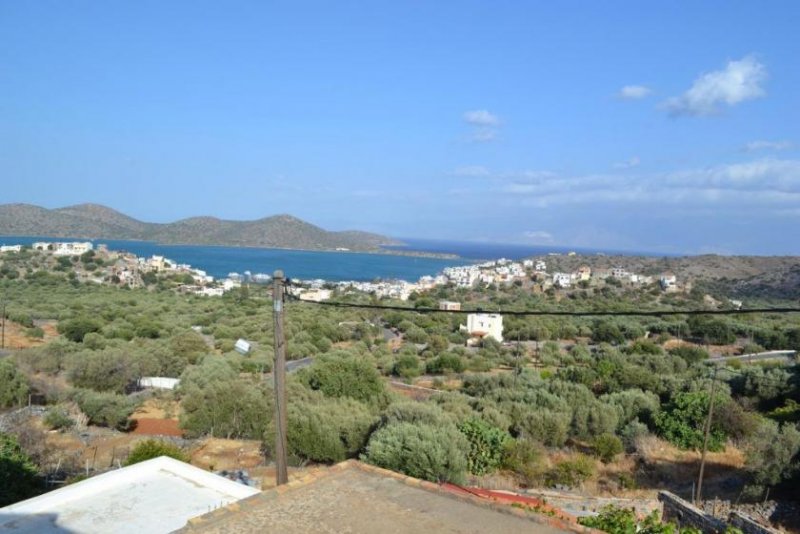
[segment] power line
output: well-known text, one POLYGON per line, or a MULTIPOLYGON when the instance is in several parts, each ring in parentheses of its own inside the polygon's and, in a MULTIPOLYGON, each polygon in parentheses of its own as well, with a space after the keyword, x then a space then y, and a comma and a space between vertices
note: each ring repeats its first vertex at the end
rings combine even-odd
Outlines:
POLYGON ((348 308, 425 313, 466 314, 477 313, 490 313, 511 316, 556 316, 579 317, 608 316, 651 316, 656 317, 686 315, 739 315, 759 313, 774 313, 779 314, 800 313, 800 308, 788 308, 784 307, 725 310, 665 310, 603 311, 551 311, 543 310, 531 311, 492 309, 479 308, 467 310, 444 310, 437 308, 424 307, 414 308, 403 306, 366 304, 329 301, 314 301, 301 299, 291 293, 287 292, 292 300, 314 305, 343 308, 348 308))

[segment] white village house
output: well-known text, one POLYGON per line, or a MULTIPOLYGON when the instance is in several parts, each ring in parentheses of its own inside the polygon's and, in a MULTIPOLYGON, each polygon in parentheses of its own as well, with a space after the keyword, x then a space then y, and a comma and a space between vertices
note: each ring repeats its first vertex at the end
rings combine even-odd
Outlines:
POLYGON ((460 329, 466 330, 469 335, 478 338, 490 337, 499 342, 503 342, 503 319, 501 314, 494 314, 478 313, 476 314, 469 314, 467 318, 467 326, 462 325, 460 329))

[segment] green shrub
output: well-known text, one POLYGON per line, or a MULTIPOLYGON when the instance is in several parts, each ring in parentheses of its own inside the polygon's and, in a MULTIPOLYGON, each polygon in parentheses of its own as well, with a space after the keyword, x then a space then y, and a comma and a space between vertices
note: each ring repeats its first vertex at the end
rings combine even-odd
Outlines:
POLYGON ((413 401, 399 401, 388 406, 382 415, 382 423, 384 426, 395 423, 405 422, 415 424, 425 424, 436 426, 453 424, 455 419, 452 415, 447 413, 436 404, 413 401))
POLYGON ((669 354, 677 356, 683 359, 690 364, 705 360, 709 358, 708 352, 704 349, 695 345, 680 345, 670 349, 669 354))
POLYGON ((336 351, 318 358, 311 367, 301 370, 297 377, 312 389, 322 391, 325 395, 333 397, 348 397, 364 402, 386 405, 388 398, 384 383, 381 379, 373 362, 365 358, 353 355, 343 351, 336 351))
POLYGON ((180 417, 180 425, 190 437, 209 435, 231 439, 239 438, 262 439, 273 414, 272 395, 269 395, 263 385, 241 377, 227 362, 217 357, 208 357, 198 366, 188 368, 181 377, 179 392, 182 396, 182 403, 183 412, 180 417))
POLYGON ((529 487, 535 486, 541 479, 544 473, 544 464, 545 452, 541 444, 530 440, 520 439, 515 440, 507 440, 504 445, 502 467, 513 472, 520 477, 522 484, 529 487))
POLYGON ((497 469, 500 465, 502 460, 506 442, 512 437, 505 431, 492 426, 479 419, 472 419, 459 424, 458 428, 468 439, 470 446, 467 456, 469 472, 476 475, 484 475, 497 469))
POLYGON ((6 506, 35 495, 39 492, 39 484, 37 478, 37 469, 32 460, 21 447, 15 436, 0 432, 0 507, 6 506))
POLYGON ((398 357, 393 366, 392 373, 397 376, 408 379, 416 377, 421 374, 420 363, 417 356, 409 354, 403 354, 398 357))
POLYGON ((646 392, 636 388, 608 394, 599 398, 604 403, 617 407, 620 413, 619 423, 618 427, 623 427, 631 421, 636 420, 651 422, 654 416, 660 409, 660 398, 655 394, 651 392, 646 392))
POLYGON ((761 426, 748 441, 746 448, 746 467, 751 477, 753 484, 760 486, 772 486, 791 477, 800 467, 795 460, 800 449, 800 432, 794 424, 788 423, 781 426, 770 420, 763 420, 761 426))
POLYGON ((426 364, 426 372, 430 374, 440 374, 452 372, 455 373, 459 373, 464 371, 465 367, 464 361, 458 355, 451 353, 444 353, 430 360, 426 364))
POLYGON ((90 424, 105 426, 122 430, 127 430, 130 426, 129 417, 136 407, 136 402, 124 396, 113 393, 100 393, 83 389, 71 391, 70 398, 76 402, 81 410, 87 417, 90 424))
POLYGON ((558 447, 563 446, 568 437, 569 428, 571 416, 567 413, 554 411, 544 408, 536 408, 527 412, 520 422, 516 425, 518 432, 522 437, 537 441, 547 446, 558 447))
POLYGON ((190 460, 189 456, 178 446, 170 442, 156 439, 146 439, 136 443, 132 449, 125 463, 126 466, 131 465, 162 456, 165 456, 188 463, 190 460))
POLYGON ((629 452, 633 452, 636 447, 636 443, 639 438, 649 435, 650 433, 648 426, 636 419, 624 426, 620 432, 625 447, 629 452))
MULTIPOLYGON (((680 528, 672 523, 662 523, 659 518, 658 512, 654 511, 640 521, 637 517, 634 509, 623 508, 612 505, 608 505, 602 509, 598 515, 581 518, 577 521, 582 525, 606 532, 610 534, 702 534, 701 530, 691 527, 680 528)), ((731 534, 738 529, 729 528, 725 534, 731 534)))
MULTIPOLYGON (((703 391, 678 393, 674 398, 655 418, 655 425, 660 435, 678 447, 685 449, 698 449, 702 446, 704 437, 703 430, 709 407, 709 394, 703 391)), ((725 431, 716 418, 709 433, 708 450, 713 451, 722 451, 727 436, 725 431)), ((729 399, 718 393, 715 403, 718 410, 729 399)))
POLYGON ((31 339, 43 339, 45 334, 44 329, 35 326, 30 328, 26 329, 25 336, 31 339))
POLYGON ((330 398, 313 391, 317 395, 311 395, 308 399, 291 402, 288 411, 288 433, 287 437, 289 449, 292 454, 311 461, 333 463, 342 461, 355 455, 363 449, 377 420, 365 404, 349 398, 330 398))
POLYGON ((27 402, 29 391, 30 389, 27 377, 19 370, 12 360, 5 358, 0 360, 0 408, 6 407, 19 406, 27 402))
POLYGON ((58 407, 54 407, 47 411, 47 412, 43 418, 43 423, 52 430, 64 430, 72 428, 75 424, 74 420, 70 418, 66 411, 58 407))
POLYGON ((623 444, 619 437, 612 434, 605 433, 596 437, 593 442, 593 450, 595 455, 604 463, 610 463, 619 454, 623 452, 623 444))
POLYGON ((89 317, 78 317, 66 321, 58 323, 58 331, 71 341, 78 343, 82 342, 86 334, 93 332, 99 332, 101 329, 101 324, 97 321, 89 317))
POLYGON ((595 469, 595 461, 581 453, 570 459, 566 459, 558 462, 552 470, 547 474, 547 481, 549 485, 553 485, 566 486, 572 488, 578 487, 584 482, 594 475, 595 469))
POLYGON ((467 466, 467 458, 465 453, 469 448, 469 444, 465 436, 453 426, 436 427, 425 424, 397 423, 385 426, 372 434, 362 459, 367 462, 388 469, 404 473, 410 476, 436 482, 448 481, 462 484, 467 466))
POLYGON ((636 534, 638 531, 635 509, 631 508, 624 508, 608 505, 602 509, 597 516, 580 518, 578 522, 582 525, 601 530, 610 534, 636 534))

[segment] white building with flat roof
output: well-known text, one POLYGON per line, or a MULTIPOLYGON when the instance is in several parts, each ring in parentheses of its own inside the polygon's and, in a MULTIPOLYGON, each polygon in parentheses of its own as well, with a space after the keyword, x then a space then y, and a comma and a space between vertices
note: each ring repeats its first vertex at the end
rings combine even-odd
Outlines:
POLYGON ((467 317, 467 324, 465 328, 467 332, 470 336, 483 338, 486 337, 491 337, 499 342, 503 341, 502 332, 503 334, 503 319, 501 314, 479 313, 477 314, 469 314, 467 317))
POLYGON ((258 493, 257 489, 235 482, 180 461, 164 456, 101 474, 0 509, 0 533, 28 534, 85 533, 113 532, 119 534, 144 534, 170 532, 184 527, 188 520, 258 493))

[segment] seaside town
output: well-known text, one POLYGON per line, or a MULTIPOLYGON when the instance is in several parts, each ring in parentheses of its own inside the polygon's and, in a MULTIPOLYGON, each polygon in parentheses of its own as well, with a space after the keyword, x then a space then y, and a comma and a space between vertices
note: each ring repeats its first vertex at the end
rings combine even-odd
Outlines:
MULTIPOLYGON (((464 289, 514 284, 536 293, 559 290, 565 292, 575 289, 599 288, 611 283, 617 286, 640 287, 655 284, 664 292, 684 291, 691 288, 690 284, 679 285, 676 276, 669 271, 657 277, 637 274, 620 267, 594 270, 585 264, 571 272, 549 272, 546 258, 533 258, 519 261, 502 258, 476 264, 448 267, 434 276, 426 275, 413 282, 401 280, 356 281, 294 280, 289 292, 296 298, 307 301, 326 301, 337 295, 356 293, 370 294, 382 299, 406 301, 413 295, 446 286, 464 289)), ((133 288, 145 287, 163 279, 174 281, 172 288, 179 293, 210 297, 218 297, 245 284, 266 284, 272 279, 270 275, 245 271, 241 274, 233 272, 220 279, 216 279, 205 271, 187 264, 182 264, 158 254, 145 259, 129 252, 109 250, 106 245, 100 244, 96 247, 88 242, 35 242, 30 245, 30 250, 46 254, 56 260, 57 267, 74 268, 75 278, 79 281, 133 288)), ((466 324, 460 328, 468 334, 467 346, 479 345, 487 336, 503 343, 503 316, 495 313, 474 313, 467 316, 466 324)), ((460 311, 462 306, 459 302, 440 300, 438 306, 443 311, 460 311)), ((24 247, 18 244, 0 246, 0 253, 21 253, 24 247)), ((547 256, 559 256, 556 252, 547 256)))
MULTIPOLYGON (((657 283, 664 292, 688 291, 689 285, 679 285, 675 274, 666 272, 657 277, 630 272, 624 268, 596 269, 583 265, 571 272, 549 272, 546 258, 533 258, 520 261, 501 258, 476 264, 448 267, 438 274, 422 276, 415 282, 400 280, 351 281, 295 280, 294 296, 303 300, 321 301, 330 299, 336 293, 358 292, 373 294, 377 297, 405 301, 413 294, 445 286, 460 288, 470 288, 495 284, 519 284, 537 293, 553 290, 585 289, 591 287, 600 287, 608 283, 637 287, 657 283)), ((262 284, 271 281, 270 275, 261 273, 230 273, 224 278, 216 279, 203 270, 159 255, 144 258, 128 252, 109 250, 106 245, 100 244, 96 247, 88 242, 33 242, 29 248, 52 256, 64 267, 80 263, 76 276, 81 281, 137 288, 143 287, 158 274, 177 282, 175 289, 182 293, 217 297, 246 283, 262 284)), ((24 245, 0 245, 0 253, 22 252, 24 245)), ((559 256, 556 252, 548 256, 559 256)))

